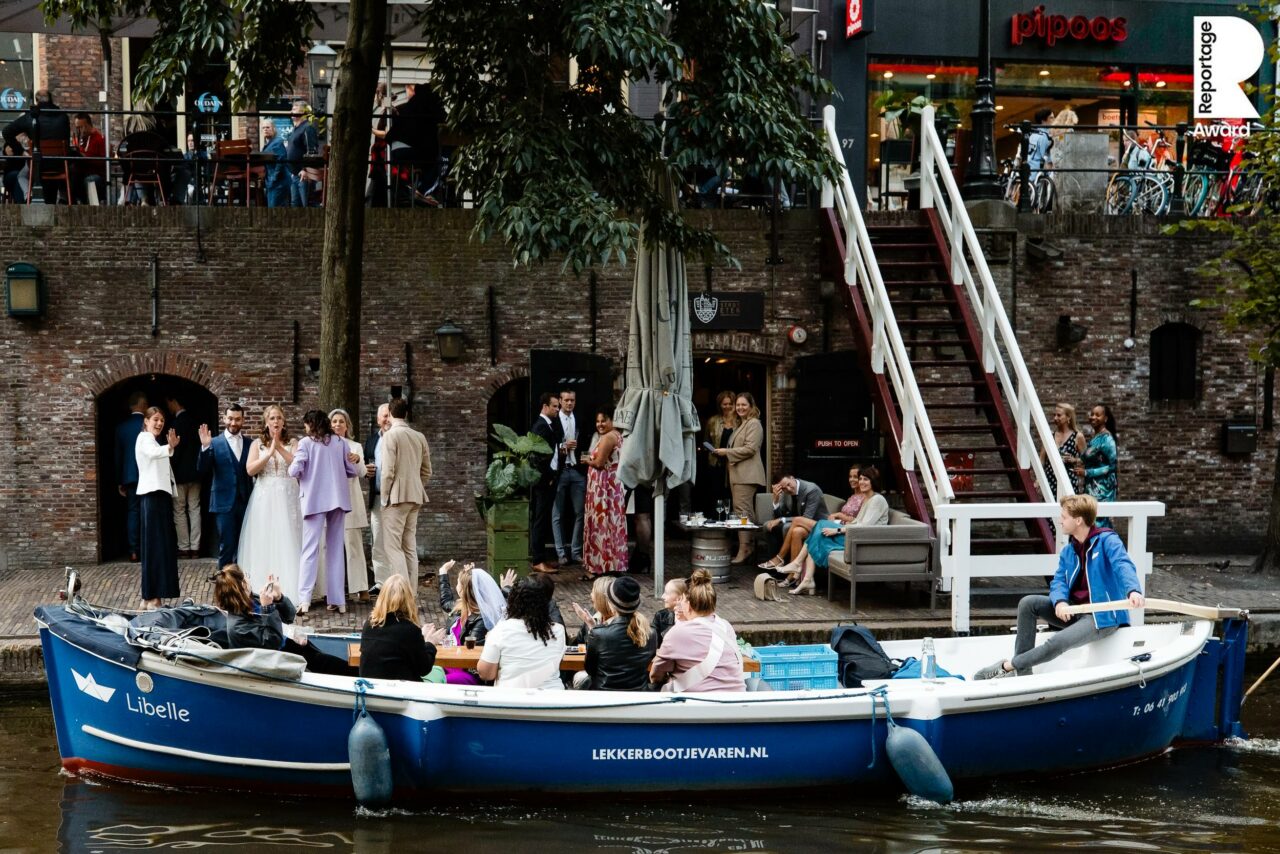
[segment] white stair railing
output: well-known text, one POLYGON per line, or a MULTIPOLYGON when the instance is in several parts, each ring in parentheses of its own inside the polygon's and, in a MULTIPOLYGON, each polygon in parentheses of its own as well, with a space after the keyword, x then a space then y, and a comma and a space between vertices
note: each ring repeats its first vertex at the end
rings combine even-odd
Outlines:
POLYGON ((901 409, 902 434, 899 455, 906 470, 918 470, 932 506, 936 508, 951 501, 954 493, 918 387, 861 212, 844 160, 835 126, 835 108, 828 105, 824 110, 824 124, 828 148, 841 167, 839 185, 823 187, 823 208, 836 207, 845 231, 844 269, 846 285, 858 288, 869 311, 872 335, 871 361, 873 372, 886 375, 901 409))
POLYGON ((963 284, 976 322, 981 332, 979 355, 985 372, 994 374, 1014 419, 1017 465, 1031 470, 1042 497, 1053 499, 1071 494, 1070 481, 1059 453, 1046 454, 1057 484, 1058 495, 1053 495, 1034 440, 1050 451, 1056 450, 1055 442, 977 236, 945 156, 945 152, 935 127, 935 108, 929 105, 921 114, 921 168, 920 201, 922 210, 936 207, 951 260, 950 275, 952 284, 963 284))

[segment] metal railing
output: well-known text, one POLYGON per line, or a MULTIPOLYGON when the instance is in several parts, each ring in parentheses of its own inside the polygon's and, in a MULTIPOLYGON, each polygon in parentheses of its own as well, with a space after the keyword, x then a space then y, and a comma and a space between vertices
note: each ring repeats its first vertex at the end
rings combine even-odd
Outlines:
POLYGON ((915 377, 861 211, 846 167, 835 125, 835 108, 828 105, 824 110, 825 139, 829 150, 840 166, 839 185, 824 187, 822 208, 836 207, 845 231, 844 270, 846 285, 859 290, 869 311, 872 336, 871 362, 874 373, 887 375, 901 410, 902 434, 899 447, 903 467, 909 471, 919 468, 930 502, 935 508, 952 500, 954 492, 915 377))
MULTIPOLYGON (((951 548, 944 555, 942 565, 943 580, 951 587, 952 629, 958 632, 970 631, 970 600, 972 579, 1036 576, 1052 576, 1056 571, 1059 557, 1055 554, 1023 555, 974 555, 970 553, 972 523, 981 520, 1021 520, 1029 518, 1055 519, 1060 513, 1060 505, 1052 503, 1028 504, 951 504, 937 508, 939 527, 951 531, 951 548)), ((1136 568, 1142 588, 1146 589, 1146 580, 1153 568, 1153 555, 1147 548, 1147 519, 1165 515, 1165 504, 1153 501, 1105 502, 1099 505, 1099 515, 1112 519, 1129 519, 1126 549, 1136 568)), ((1141 625, 1143 611, 1130 612, 1134 625, 1141 625)))

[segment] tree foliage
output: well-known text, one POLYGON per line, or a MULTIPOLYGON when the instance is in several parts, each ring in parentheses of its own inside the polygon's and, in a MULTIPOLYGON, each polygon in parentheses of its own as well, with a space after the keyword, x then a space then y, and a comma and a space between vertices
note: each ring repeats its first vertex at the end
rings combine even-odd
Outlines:
POLYGON ((114 31, 117 20, 148 17, 155 22, 156 32, 141 59, 132 86, 138 97, 156 105, 183 93, 187 79, 205 70, 210 63, 228 64, 226 83, 234 109, 248 108, 289 88, 310 44, 310 31, 319 21, 310 4, 293 0, 41 0, 42 13, 50 24, 65 16, 76 30, 114 31))
POLYGON ((791 53, 781 18, 773 7, 751 0, 677 0, 666 5, 648 0, 530 0, 428 0, 420 17, 435 89, 446 102, 451 128, 465 140, 452 167, 460 188, 477 200, 476 234, 482 239, 500 236, 511 244, 515 261, 525 263, 562 256, 574 270, 626 259, 635 249, 641 223, 653 228, 656 236, 687 252, 729 258, 728 249, 710 232, 692 225, 664 205, 652 182, 652 170, 664 164, 679 172, 701 167, 720 174, 809 182, 837 175, 817 129, 797 111, 797 93, 816 95, 831 91, 806 60, 791 53), (661 121, 632 114, 625 100, 627 80, 653 80, 665 86, 661 121), (575 85, 567 85, 571 61, 578 69, 575 85))

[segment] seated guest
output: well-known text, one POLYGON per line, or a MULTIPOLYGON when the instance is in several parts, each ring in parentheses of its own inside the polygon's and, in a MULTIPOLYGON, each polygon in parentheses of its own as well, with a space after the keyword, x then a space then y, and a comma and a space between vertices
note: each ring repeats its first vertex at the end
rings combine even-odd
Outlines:
MULTIPOLYGON (((29 110, 6 125, 1 133, 6 147, 16 154, 21 150, 31 154, 31 141, 60 142, 67 148, 70 144, 70 122, 67 117, 56 105, 52 91, 48 86, 35 91, 36 111, 29 110), (24 136, 28 139, 25 147, 19 139, 24 136)), ((61 191, 65 189, 52 182, 46 189, 39 175, 29 175, 30 185, 41 184, 43 201, 47 204, 56 202, 61 191)), ((50 164, 54 170, 58 164, 50 164)), ((67 198, 66 203, 70 204, 71 200, 67 198)))
POLYGON ((582 625, 572 642, 574 644, 584 644, 596 627, 612 618, 616 614, 610 606, 607 594, 614 580, 614 577, 601 577, 595 579, 592 585, 590 597, 595 613, 590 613, 576 602, 571 604, 577 616, 582 620, 582 625))
POLYGON ((657 635, 651 629, 647 618, 637 611, 642 600, 640 584, 630 575, 611 579, 606 590, 607 603, 614 615, 593 629, 588 636, 584 670, 587 686, 594 690, 635 691, 646 689, 649 680, 649 668, 657 649, 657 635))
POLYGON ((671 579, 665 584, 662 597, 664 608, 656 612, 653 621, 653 628, 657 638, 657 642, 660 646, 666 634, 676 621, 688 618, 684 610, 684 599, 686 591, 686 579, 671 579))
POLYGON ((303 638, 296 642, 285 636, 283 623, 293 623, 297 607, 281 592, 277 576, 269 575, 259 594, 253 594, 247 579, 238 565, 228 564, 215 574, 214 601, 216 606, 226 613, 226 631, 230 648, 257 648, 283 651, 299 655, 306 660, 308 669, 314 672, 341 675, 355 675, 354 669, 340 659, 317 650, 303 638))
MULTIPOLYGON (((818 520, 797 517, 791 520, 791 525, 784 537, 782 546, 776 556, 763 563, 759 564, 759 568, 781 571, 783 566, 797 561, 807 539, 818 520)), ((860 474, 860 466, 856 465, 849 470, 849 483, 853 492, 850 498, 837 512, 830 514, 829 520, 842 523, 850 523, 855 519, 863 501, 863 497, 858 491, 857 485, 860 474)))
POLYGON ((106 143, 103 134, 94 127, 91 116, 83 111, 74 116, 74 132, 71 144, 82 160, 74 162, 72 170, 73 184, 73 194, 77 202, 85 203, 91 199, 93 204, 106 203, 106 178, 107 174, 106 151, 106 143), (88 195, 88 188, 91 184, 94 188, 92 197, 88 195))
MULTIPOLYGON (((457 615, 447 632, 452 638, 452 645, 463 645, 467 637, 474 637, 477 645, 484 646, 488 631, 504 618, 506 606, 504 593, 484 568, 477 569, 472 563, 465 564, 460 572, 455 587, 448 584, 448 573, 457 562, 451 559, 438 569, 439 592, 441 608, 448 615, 457 615)), ((459 668, 444 668, 448 684, 480 685, 481 680, 476 671, 459 668)))
POLYGON ((507 616, 489 631, 477 668, 480 678, 495 681, 496 687, 563 690, 559 672, 565 649, 565 628, 550 618, 549 607, 553 586, 550 579, 522 578, 513 588, 507 602, 507 616))
POLYGON ((369 618, 364 624, 361 635, 360 671, 361 677, 418 681, 427 676, 434 666, 437 645, 443 643, 444 631, 431 624, 419 626, 417 606, 413 591, 405 577, 397 573, 387 580, 369 618))
POLYGON ((667 633, 653 660, 652 679, 656 685, 665 681, 661 690, 679 692, 716 692, 745 690, 742 657, 733 627, 725 620, 716 615, 716 593, 709 572, 699 568, 689 577, 684 601, 688 619, 677 622, 667 633))
POLYGON ((1130 622, 1127 610, 1106 611, 1092 614, 1068 615, 1064 610, 1071 605, 1127 600, 1132 608, 1142 608, 1145 604, 1136 568, 1118 535, 1112 529, 1096 527, 1098 503, 1091 495, 1075 495, 1062 498, 1059 529, 1069 537, 1060 554, 1058 567, 1050 585, 1050 595, 1031 595, 1021 598, 1018 609, 1017 629, 1013 658, 1001 660, 977 672, 973 679, 986 679, 1031 674, 1034 666, 1050 661, 1071 649, 1105 638, 1130 622), (1061 629, 1036 646, 1036 619, 1043 619, 1052 627, 1061 629))
MULTIPOLYGON (((813 594, 815 587, 814 578, 818 567, 827 568, 830 553, 845 548, 845 527, 838 522, 825 520, 815 524, 800 553, 793 562, 781 568, 781 571, 798 577, 791 594, 813 594)), ((859 472, 857 490, 862 498, 862 504, 855 518, 848 523, 848 527, 870 525, 887 525, 889 521, 889 509, 887 501, 880 493, 882 483, 880 474, 875 466, 868 466, 859 472)))
POLYGON ((763 524, 776 553, 774 557, 758 566, 763 569, 774 569, 793 559, 816 522, 828 518, 828 513, 821 488, 811 482, 802 480, 790 475, 785 475, 772 486, 773 508, 773 518, 763 524))

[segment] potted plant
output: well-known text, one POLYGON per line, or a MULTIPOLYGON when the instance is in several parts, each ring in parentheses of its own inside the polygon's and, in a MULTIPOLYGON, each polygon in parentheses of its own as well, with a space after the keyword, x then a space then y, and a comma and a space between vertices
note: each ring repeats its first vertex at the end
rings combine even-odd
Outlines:
POLYGON ((497 449, 485 473, 485 493, 476 497, 477 509, 485 520, 487 545, 487 568, 497 577, 508 568, 523 574, 528 572, 528 505, 527 490, 540 479, 541 474, 534 458, 538 456, 550 456, 552 449, 543 438, 531 433, 521 436, 505 425, 494 424, 492 436, 497 449))

